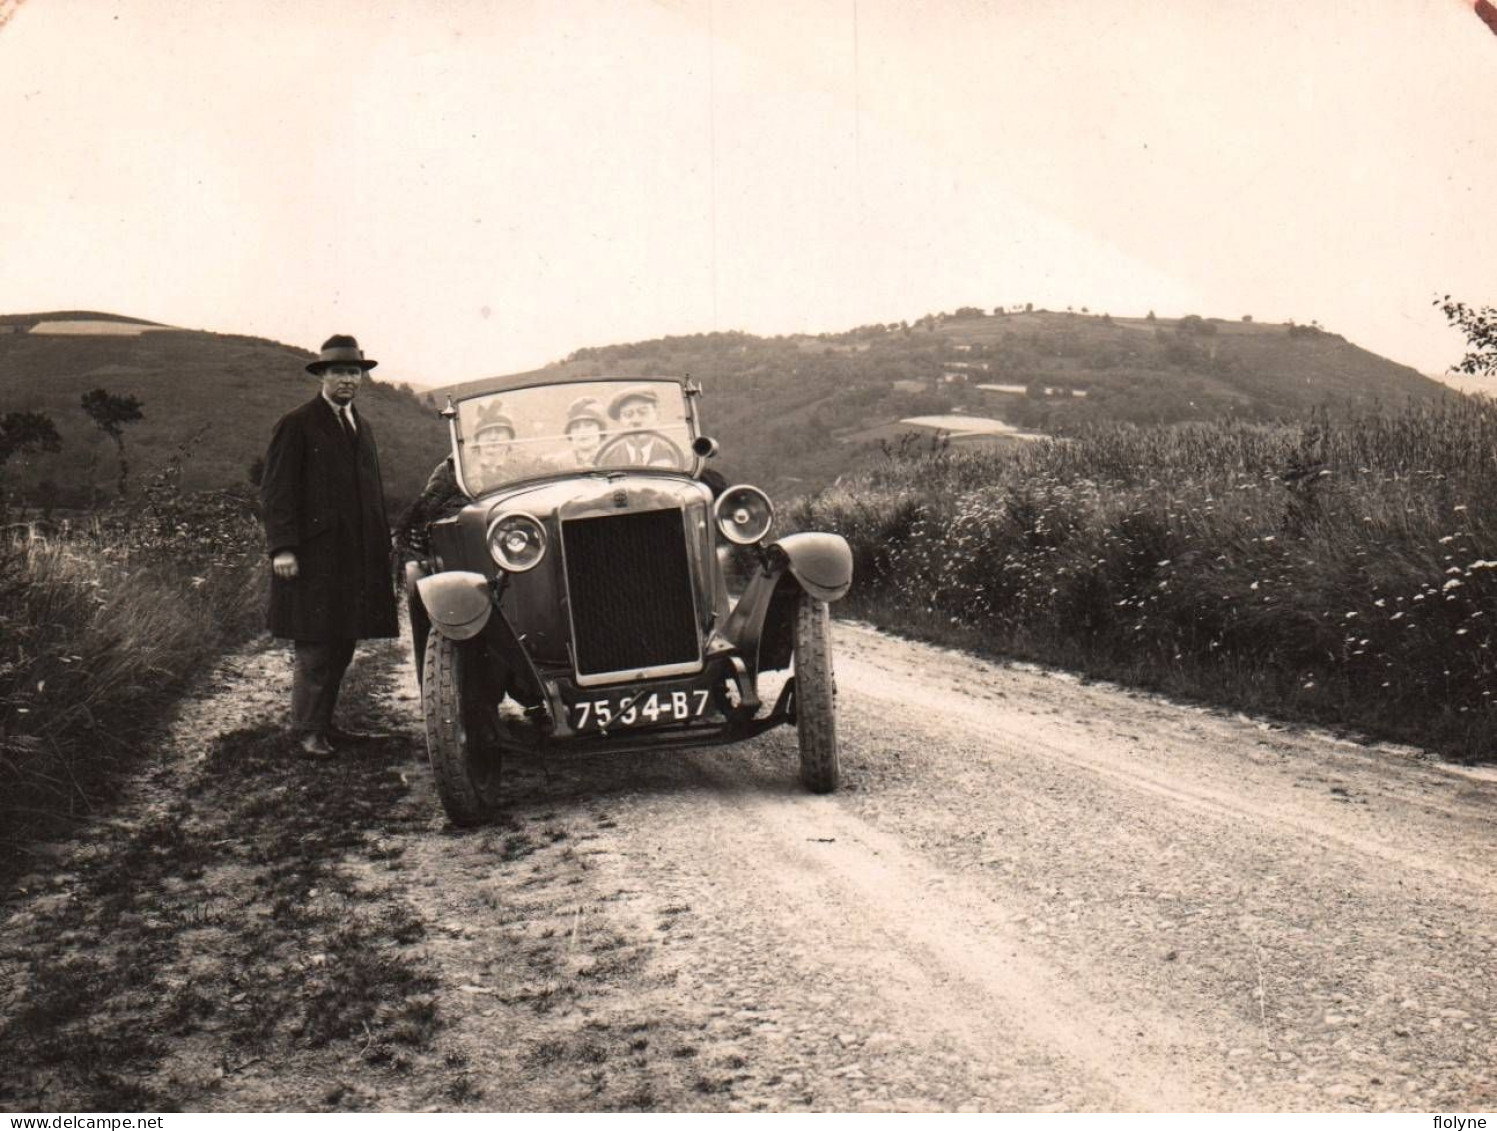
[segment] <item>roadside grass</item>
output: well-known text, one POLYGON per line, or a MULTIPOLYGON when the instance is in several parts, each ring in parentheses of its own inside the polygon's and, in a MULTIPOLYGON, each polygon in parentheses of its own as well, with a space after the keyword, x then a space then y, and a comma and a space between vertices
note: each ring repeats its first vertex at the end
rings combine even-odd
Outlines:
MULTIPOLYGON (((379 844, 401 820, 399 802, 408 789, 401 767, 418 755, 408 738, 372 741, 329 763, 294 758, 277 729, 259 725, 225 734, 195 768, 174 803, 135 825, 106 826, 114 834, 85 852, 76 873, 29 881, 43 893, 0 961, 13 988, 0 1023, 0 1104, 13 1107, 109 1110, 203 1108, 238 1065, 336 1046, 352 1047, 371 1074, 403 1072, 440 1028, 436 975, 411 946, 424 938, 425 926, 404 901, 386 890, 361 890, 341 864, 346 858, 389 859, 379 844)), ((365 706, 351 717, 357 726, 394 729, 380 695, 391 666, 362 655, 347 679, 347 701, 365 706)))
POLYGON ((36 858, 41 841, 76 828, 93 816, 134 769, 188 682, 224 650, 249 636, 259 625, 266 583, 258 527, 246 496, 230 493, 186 498, 164 488, 139 510, 101 513, 66 533, 42 535, 23 525, 11 526, 0 539, 0 900, 11 890, 11 881, 36 858))
POLYGON ((1336 422, 1320 414, 1298 424, 1094 428, 1055 443, 993 454, 951 451, 899 458, 799 504, 789 515, 792 526, 843 532, 853 547, 857 581, 840 611, 935 641, 1040 662, 1223 705, 1347 728, 1365 736, 1415 743, 1461 760, 1490 759, 1497 744, 1497 628, 1497 407, 1467 398, 1336 422))

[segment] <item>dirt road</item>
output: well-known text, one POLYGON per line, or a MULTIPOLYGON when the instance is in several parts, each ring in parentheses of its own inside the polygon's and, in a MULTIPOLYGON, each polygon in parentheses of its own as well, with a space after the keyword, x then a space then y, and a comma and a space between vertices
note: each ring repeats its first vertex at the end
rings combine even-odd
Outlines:
POLYGON ((842 624, 836 638, 845 789, 815 798, 795 786, 793 729, 741 746, 685 755, 600 757, 512 768, 509 815, 492 829, 460 833, 445 826, 425 769, 415 682, 393 647, 361 662, 370 718, 397 733, 331 766, 286 765, 269 722, 285 697, 284 657, 273 651, 237 656, 184 714, 157 771, 91 844, 38 870, 0 928, 0 968, 15 986, 0 1035, 1 1101, 10 1107, 79 1107, 111 1099, 194 1109, 363 1108, 1490 1110, 1497 1102, 1497 886, 1497 774, 1440 765, 1410 750, 1367 746, 967 657, 842 624))

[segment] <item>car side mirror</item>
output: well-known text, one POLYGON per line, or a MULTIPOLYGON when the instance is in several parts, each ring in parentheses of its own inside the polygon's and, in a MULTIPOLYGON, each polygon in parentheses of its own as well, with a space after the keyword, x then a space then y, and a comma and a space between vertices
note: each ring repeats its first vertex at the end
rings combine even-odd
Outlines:
POLYGON ((698 456, 704 458, 712 458, 719 452, 719 444, 713 437, 699 436, 692 442, 692 450, 698 456))

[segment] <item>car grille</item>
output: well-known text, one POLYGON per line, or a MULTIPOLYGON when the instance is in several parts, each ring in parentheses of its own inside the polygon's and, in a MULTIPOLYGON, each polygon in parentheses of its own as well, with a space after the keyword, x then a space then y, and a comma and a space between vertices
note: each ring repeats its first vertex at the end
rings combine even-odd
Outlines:
POLYGON ((689 663, 701 659, 682 511, 673 509, 568 520, 562 526, 577 673, 583 676, 689 663))

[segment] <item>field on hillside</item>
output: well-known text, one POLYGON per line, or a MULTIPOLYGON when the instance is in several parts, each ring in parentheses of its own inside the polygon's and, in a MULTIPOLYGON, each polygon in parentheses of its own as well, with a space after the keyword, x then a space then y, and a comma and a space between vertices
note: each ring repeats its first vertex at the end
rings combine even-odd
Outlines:
POLYGON ((1072 439, 991 453, 951 451, 895 458, 804 502, 790 518, 794 526, 841 531, 854 545, 858 578, 849 608, 857 615, 942 640, 1231 705, 1344 726, 1362 733, 1414 742, 1459 757, 1490 759, 1497 742, 1497 471, 1497 405, 1468 399, 1339 421, 1318 413, 1297 424, 1110 425, 1081 430, 1072 439))
MULTIPOLYGON (((301 369, 312 354, 263 339, 183 330, 160 330, 132 336, 0 334, 0 410, 45 412, 63 438, 61 452, 17 455, 5 467, 7 487, 30 505, 78 508, 109 499, 116 487, 116 448, 79 407, 81 396, 96 388, 141 400, 144 419, 123 429, 135 489, 194 436, 183 470, 184 490, 221 489, 246 482, 251 464, 264 453, 274 421, 316 393, 317 383, 301 369)), ((396 507, 415 495, 446 448, 446 428, 430 407, 408 391, 382 383, 375 377, 359 396, 359 410, 370 418, 379 439, 387 492, 396 507)), ((77 314, 90 321, 118 320, 105 315, 77 314)), ((63 319, 61 314, 25 316, 40 321, 63 319)))
POLYGON ((1097 422, 1165 423, 1235 419, 1265 421, 1297 417, 1322 404, 1335 416, 1439 398, 1451 391, 1410 369, 1367 352, 1318 327, 1199 318, 1155 319, 1040 311, 982 315, 970 310, 961 316, 933 315, 908 323, 872 325, 844 333, 766 338, 740 333, 706 334, 579 350, 563 363, 535 372, 450 386, 459 391, 558 377, 664 375, 693 377, 705 388, 701 414, 709 430, 723 442, 722 467, 730 479, 755 481, 775 491, 813 489, 878 463, 905 418, 959 414, 997 418, 1025 430, 1064 435, 1097 422), (982 383, 1023 388, 1020 396, 980 389, 982 383))

